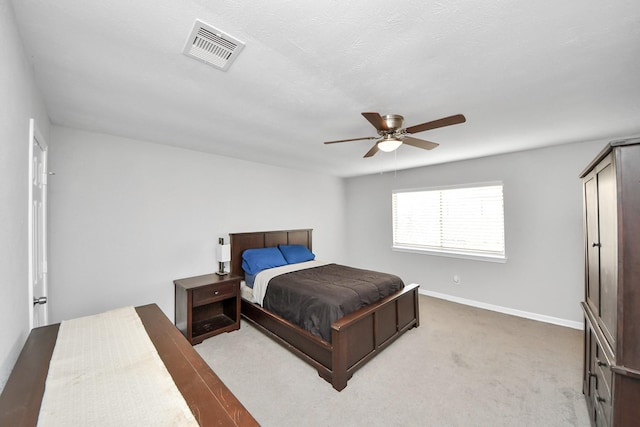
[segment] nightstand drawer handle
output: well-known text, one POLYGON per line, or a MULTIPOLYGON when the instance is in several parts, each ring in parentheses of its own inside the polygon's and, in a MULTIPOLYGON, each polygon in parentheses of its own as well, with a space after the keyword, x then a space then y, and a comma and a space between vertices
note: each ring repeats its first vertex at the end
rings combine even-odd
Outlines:
POLYGON ((218 295, 220 293, 217 289, 215 292, 214 290, 214 295, 218 295))

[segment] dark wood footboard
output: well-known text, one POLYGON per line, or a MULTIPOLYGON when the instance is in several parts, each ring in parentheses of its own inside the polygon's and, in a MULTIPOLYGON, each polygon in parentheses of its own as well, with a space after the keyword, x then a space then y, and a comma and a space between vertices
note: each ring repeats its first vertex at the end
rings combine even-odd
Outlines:
POLYGON ((419 325, 419 308, 418 293, 419 285, 413 284, 405 287, 402 291, 344 317, 332 324, 332 347, 333 345, 331 383, 336 390, 342 390, 355 371, 361 367, 408 330, 419 325))
POLYGON ((339 391, 345 388, 353 373, 369 361, 406 331, 419 325, 418 284, 412 284, 397 293, 348 315, 332 323, 332 343, 327 342, 278 316, 249 301, 242 300, 241 315, 264 333, 314 367, 322 378, 331 383, 334 388, 339 391))

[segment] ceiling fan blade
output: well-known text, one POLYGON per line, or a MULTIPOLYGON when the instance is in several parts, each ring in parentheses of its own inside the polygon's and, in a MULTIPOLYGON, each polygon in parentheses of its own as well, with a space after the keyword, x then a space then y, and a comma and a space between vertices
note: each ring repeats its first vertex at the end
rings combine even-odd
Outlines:
POLYGON ((430 150, 435 148, 440 145, 438 144, 433 142, 415 138, 411 137, 406 137, 402 139, 403 143, 409 145, 427 150, 430 150))
POLYGON ((371 157, 377 153, 379 151, 378 146, 378 142, 376 142, 372 148, 363 156, 364 158, 371 157))
POLYGON ((379 137, 361 137, 359 138, 346 139, 342 140, 328 141, 324 142, 324 144, 331 144, 338 143, 355 141, 362 140, 367 140, 376 139, 379 137))
POLYGON ((411 134, 442 127, 463 123, 466 121, 465 115, 460 114, 455 115, 417 125, 406 128, 406 132, 411 134))
POLYGON ((385 123, 379 113, 375 112, 363 112, 362 115, 364 117, 378 130, 388 130, 388 129, 385 123))

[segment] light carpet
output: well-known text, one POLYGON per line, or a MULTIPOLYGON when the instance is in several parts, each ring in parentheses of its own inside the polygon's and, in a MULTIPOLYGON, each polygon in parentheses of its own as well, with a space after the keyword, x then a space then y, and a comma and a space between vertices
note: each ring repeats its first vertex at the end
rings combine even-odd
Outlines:
POLYGON ((337 392, 308 365, 243 320, 240 330, 211 338, 194 347, 263 427, 310 426, 494 426, 589 426, 586 404, 581 391, 582 331, 534 321, 458 304, 420 295, 420 327, 412 329, 354 374, 343 391, 337 392))

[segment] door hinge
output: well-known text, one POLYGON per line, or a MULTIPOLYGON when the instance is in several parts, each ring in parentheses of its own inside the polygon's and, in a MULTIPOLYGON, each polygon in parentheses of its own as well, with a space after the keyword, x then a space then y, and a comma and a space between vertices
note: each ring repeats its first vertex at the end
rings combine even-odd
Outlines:
POLYGON ((33 302, 34 306, 37 305, 42 305, 47 303, 47 297, 43 297, 35 298, 34 296, 33 302))

